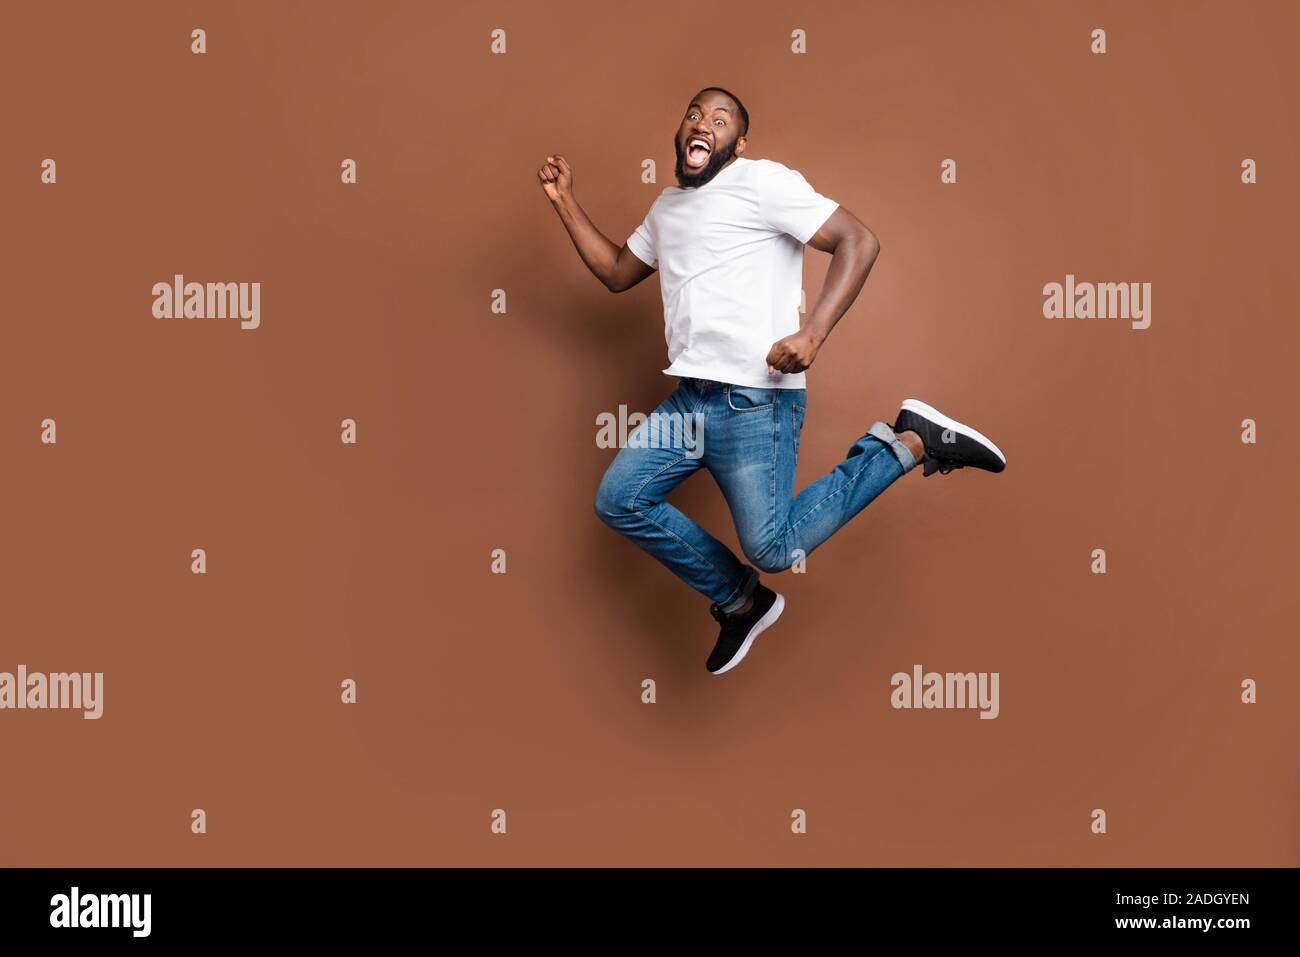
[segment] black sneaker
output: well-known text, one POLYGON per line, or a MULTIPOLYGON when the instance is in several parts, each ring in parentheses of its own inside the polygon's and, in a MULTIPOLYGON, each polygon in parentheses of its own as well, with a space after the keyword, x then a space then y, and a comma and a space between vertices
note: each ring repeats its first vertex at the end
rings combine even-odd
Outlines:
POLYGON ((974 467, 996 473, 1002 471, 1006 464, 1005 456, 991 440, 972 428, 946 416, 927 404, 915 399, 905 399, 901 404, 899 413, 893 428, 896 433, 909 430, 917 432, 923 441, 925 453, 922 459, 924 477, 938 471, 945 474, 957 468, 974 467))
POLYGON ((710 606, 710 612, 722 626, 718 640, 706 664, 708 671, 717 676, 731 669, 743 659, 757 636, 776 621, 783 611, 784 603, 783 596, 758 583, 754 588, 750 610, 742 614, 722 612, 716 603, 710 606))

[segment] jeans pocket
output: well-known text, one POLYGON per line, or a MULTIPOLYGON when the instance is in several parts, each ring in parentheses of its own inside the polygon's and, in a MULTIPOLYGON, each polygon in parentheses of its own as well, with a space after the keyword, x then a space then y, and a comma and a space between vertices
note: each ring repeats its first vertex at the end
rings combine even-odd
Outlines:
POLYGON ((729 407, 732 411, 743 412, 754 412, 772 409, 775 404, 775 390, 737 386, 727 386, 727 399, 729 407))

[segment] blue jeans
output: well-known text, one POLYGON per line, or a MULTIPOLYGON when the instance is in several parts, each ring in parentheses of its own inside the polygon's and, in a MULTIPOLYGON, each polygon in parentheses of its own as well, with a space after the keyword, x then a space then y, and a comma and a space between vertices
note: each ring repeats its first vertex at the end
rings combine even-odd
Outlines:
POLYGON ((805 410, 804 389, 763 389, 683 377, 674 391, 630 434, 603 477, 593 502, 597 515, 727 612, 746 605, 761 572, 778 572, 811 553, 897 479, 917 465, 915 459, 886 423, 877 422, 849 448, 845 460, 795 495, 794 484, 798 449, 805 410), (664 499, 673 488, 700 468, 710 471, 728 502, 748 564, 664 499))

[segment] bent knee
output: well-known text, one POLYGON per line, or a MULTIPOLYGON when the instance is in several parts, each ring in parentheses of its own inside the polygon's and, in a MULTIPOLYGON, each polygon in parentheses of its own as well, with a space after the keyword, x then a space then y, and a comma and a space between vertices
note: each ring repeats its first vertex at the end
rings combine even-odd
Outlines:
POLYGON ((606 524, 611 524, 615 519, 618 508, 615 498, 607 493, 603 485, 598 488, 593 503, 593 508, 597 517, 606 524))
POLYGON ((793 563, 792 557, 776 547, 768 547, 762 548, 752 547, 746 543, 742 543, 743 549, 749 562, 760 571, 766 573, 776 573, 788 569, 793 563))
POLYGON ((620 483, 611 479, 607 472, 597 490, 593 503, 594 512, 605 524, 614 525, 632 513, 627 492, 620 483))

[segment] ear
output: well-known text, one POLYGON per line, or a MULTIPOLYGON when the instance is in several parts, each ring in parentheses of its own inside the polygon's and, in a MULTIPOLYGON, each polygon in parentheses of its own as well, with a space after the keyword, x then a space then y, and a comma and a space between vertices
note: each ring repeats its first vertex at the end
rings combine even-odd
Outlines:
POLYGON ((735 155, 740 156, 744 151, 747 143, 745 136, 741 136, 737 141, 735 151, 735 155))

